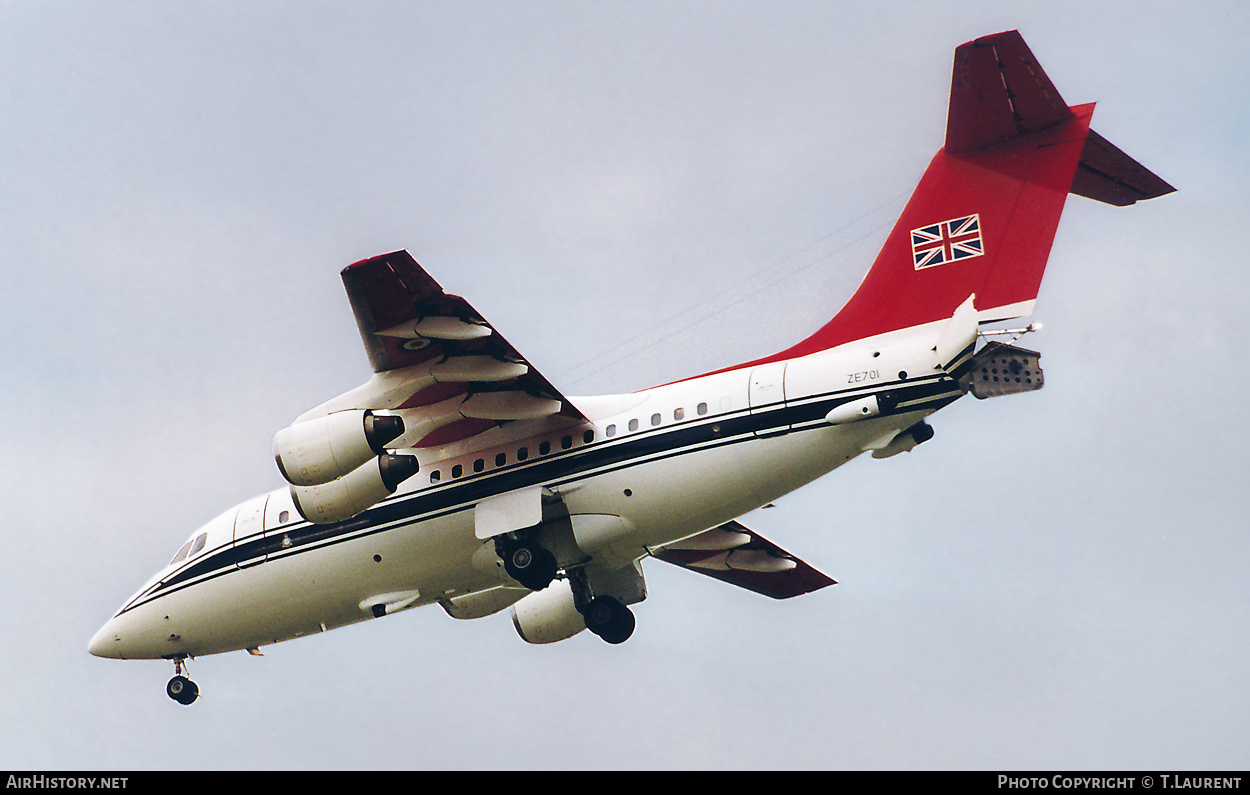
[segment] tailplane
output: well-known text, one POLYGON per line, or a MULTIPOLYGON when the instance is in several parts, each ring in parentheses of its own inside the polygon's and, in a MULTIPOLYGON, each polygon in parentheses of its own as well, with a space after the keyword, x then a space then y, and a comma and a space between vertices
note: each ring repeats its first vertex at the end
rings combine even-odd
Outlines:
POLYGON ((1073 193, 1120 206, 1172 192, 1173 188, 1089 129, 1094 104, 1068 107, 1016 31, 986 36, 958 47, 955 54, 945 145, 934 157, 865 279, 845 307, 813 336, 768 360, 804 355, 862 338, 947 318, 972 294, 980 322, 1030 315, 1067 195, 1073 193))

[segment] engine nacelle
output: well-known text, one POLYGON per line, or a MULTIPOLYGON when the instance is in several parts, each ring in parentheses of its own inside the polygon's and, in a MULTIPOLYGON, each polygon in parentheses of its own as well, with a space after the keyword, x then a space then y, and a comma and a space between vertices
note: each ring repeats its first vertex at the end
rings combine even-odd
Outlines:
POLYGON ((539 644, 553 643, 572 637, 587 628, 584 617, 576 610, 571 585, 567 579, 559 579, 543 590, 529 594, 512 606, 511 613, 514 625, 522 639, 530 643, 539 644))
POLYGON ((353 517, 394 493, 400 483, 417 472, 419 465, 416 456, 388 454, 381 455, 344 476, 328 483, 309 486, 291 485, 290 491, 295 507, 306 520, 320 525, 353 517))
POLYGON ((286 480, 296 486, 311 486, 329 483, 358 469, 371 459, 383 453, 386 444, 402 435, 405 426, 401 417, 390 415, 379 416, 368 410, 352 410, 337 412, 296 423, 278 432, 273 439, 273 449, 278 468, 286 480))

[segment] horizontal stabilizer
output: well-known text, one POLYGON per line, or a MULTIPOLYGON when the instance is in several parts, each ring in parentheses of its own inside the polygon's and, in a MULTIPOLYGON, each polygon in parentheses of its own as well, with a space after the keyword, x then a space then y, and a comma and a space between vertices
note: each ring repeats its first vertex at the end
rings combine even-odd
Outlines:
POLYGON ((1141 165, 1095 132, 1090 130, 1084 146, 1070 192, 1074 194, 1116 206, 1129 206, 1139 201, 1158 197, 1176 191, 1173 187, 1141 165))
POLYGON ((738 522, 731 521, 690 538, 653 551, 656 558, 775 599, 785 599, 814 591, 836 583, 835 581, 738 522))
POLYGON ((1010 31, 981 38, 958 47, 955 55, 949 107, 945 150, 950 154, 964 153, 1008 143, 1054 127, 1072 119, 1074 114, 1040 66, 1018 32, 1010 31))

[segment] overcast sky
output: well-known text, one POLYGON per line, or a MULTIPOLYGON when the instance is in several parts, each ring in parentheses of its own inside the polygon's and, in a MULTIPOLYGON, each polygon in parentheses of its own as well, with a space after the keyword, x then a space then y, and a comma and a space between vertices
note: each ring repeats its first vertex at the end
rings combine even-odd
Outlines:
POLYGON ((0 0, 0 344, 1 638, 0 768, 1012 768, 1245 769, 1250 762, 1246 359, 1237 338, 1248 294, 1245 246, 1250 12, 1239 2, 422 2, 125 2, 0 0), (934 441, 888 461, 861 459, 743 521, 840 581, 819 593, 777 603, 652 561, 633 639, 615 648, 588 634, 545 648, 522 643, 506 615, 462 623, 431 607, 277 646, 192 661, 204 698, 186 710, 163 695, 171 664, 98 660, 85 651, 90 636, 196 527, 231 505, 280 485, 269 440, 299 413, 365 380, 370 372, 337 272, 351 261, 405 247, 450 291, 466 297, 566 394, 633 390, 776 351, 808 335, 845 301, 943 136, 953 49, 964 40, 1018 28, 1068 103, 1099 102, 1092 127, 1180 189, 1179 193, 1126 210, 1070 199, 1035 314, 1047 388, 1031 395, 958 403, 933 416, 934 441))

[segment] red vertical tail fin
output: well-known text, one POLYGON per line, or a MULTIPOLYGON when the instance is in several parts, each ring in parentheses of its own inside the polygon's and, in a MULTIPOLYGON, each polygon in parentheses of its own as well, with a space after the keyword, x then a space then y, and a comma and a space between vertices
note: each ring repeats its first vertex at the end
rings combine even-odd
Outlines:
POLYGON ((1119 205, 1169 192, 1173 189, 1089 130, 1093 104, 1068 107, 1015 31, 988 36, 958 47, 955 56, 945 145, 933 159, 865 279, 846 306, 816 334, 770 360, 802 355, 857 339, 947 318, 972 294, 980 321, 1030 314, 1067 195, 1070 191, 1119 205))

